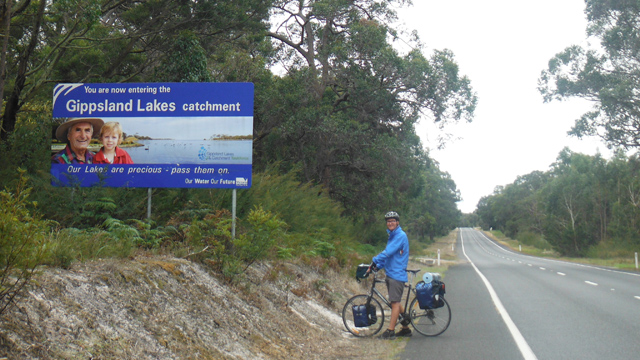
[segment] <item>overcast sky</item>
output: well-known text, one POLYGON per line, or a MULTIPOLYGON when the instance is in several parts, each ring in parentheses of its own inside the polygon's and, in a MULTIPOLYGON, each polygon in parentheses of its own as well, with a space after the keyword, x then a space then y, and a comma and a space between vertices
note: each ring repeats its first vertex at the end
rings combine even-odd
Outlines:
POLYGON ((432 157, 440 163, 441 170, 448 172, 456 183, 463 199, 457 206, 465 213, 473 212, 480 198, 492 194, 495 186, 511 184, 519 175, 524 175, 536 170, 547 171, 565 146, 574 151, 592 155, 598 152, 609 159, 610 153, 598 139, 580 140, 566 135, 578 117, 593 105, 580 99, 544 104, 537 88, 537 80, 542 70, 546 69, 549 59, 569 45, 586 45, 586 18, 584 12, 585 4, 584 0, 542 0, 525 2, 509 0, 415 0, 411 9, 401 9, 399 15, 407 28, 417 30, 428 50, 448 48, 453 51, 462 74, 468 75, 479 99, 473 123, 462 124, 446 129, 459 139, 451 142, 442 150, 437 150, 437 133, 433 126, 427 126, 428 118, 418 129, 432 157))

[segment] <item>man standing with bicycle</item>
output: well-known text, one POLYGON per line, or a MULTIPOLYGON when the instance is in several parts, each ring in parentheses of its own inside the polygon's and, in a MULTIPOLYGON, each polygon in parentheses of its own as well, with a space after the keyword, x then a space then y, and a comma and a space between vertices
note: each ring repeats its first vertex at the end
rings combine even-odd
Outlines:
POLYGON ((380 269, 385 269, 389 301, 391 304, 391 314, 389 328, 379 338, 392 340, 399 336, 403 336, 408 337, 412 335, 411 330, 407 327, 410 321, 407 317, 401 324, 403 328, 397 333, 395 333, 395 326, 400 313, 405 313, 401 302, 405 284, 409 280, 406 271, 409 259, 409 242, 406 234, 399 225, 399 216, 395 211, 390 211, 385 216, 386 223, 389 236, 386 248, 379 254, 372 259, 372 265, 380 269))

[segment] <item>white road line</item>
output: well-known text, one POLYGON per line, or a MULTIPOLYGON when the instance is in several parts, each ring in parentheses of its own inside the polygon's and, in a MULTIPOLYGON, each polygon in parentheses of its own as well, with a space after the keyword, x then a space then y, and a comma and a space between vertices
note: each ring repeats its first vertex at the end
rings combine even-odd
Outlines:
POLYGON ((557 272, 558 275, 562 276, 566 276, 566 274, 561 272, 557 272))
POLYGON ((598 284, 594 282, 589 281, 585 281, 585 283, 586 283, 593 286, 598 286, 598 284))
POLYGON ((543 267, 539 267, 540 270, 547 270, 543 267))
POLYGON ((640 296, 634 296, 634 298, 635 298, 639 300, 640 300, 640 296))
MULTIPOLYGON (((568 265, 594 269, 604 271, 626 275, 640 277, 640 273, 620 271, 612 269, 603 268, 595 266, 583 264, 564 261, 551 259, 542 257, 536 257, 537 260, 560 263, 568 265)), ((509 253, 513 253, 514 251, 504 249, 500 246, 494 241, 489 238, 482 232, 476 231, 478 233, 483 237, 491 244, 501 251, 509 253)), ((535 256, 520 253, 520 255, 529 257, 533 257, 535 256)))
POLYGON ((497 309, 515 341, 525 360, 537 360, 537 358, 528 344, 511 318, 498 297, 497 294, 488 280, 475 265, 465 252, 464 243, 462 232, 460 232, 460 236, 463 253, 471 265, 478 274, 484 283, 497 309))

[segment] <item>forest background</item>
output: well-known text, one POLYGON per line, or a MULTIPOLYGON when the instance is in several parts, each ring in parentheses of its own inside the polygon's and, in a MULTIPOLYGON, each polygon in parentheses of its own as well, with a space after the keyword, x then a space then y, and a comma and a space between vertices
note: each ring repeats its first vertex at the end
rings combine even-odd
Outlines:
MULTIPOLYGON (((611 161, 563 151, 552 172, 527 175, 481 200, 476 214, 462 215, 455 205, 460 196, 454 181, 429 156, 416 132, 416 122, 427 119, 444 128, 451 123, 472 121, 477 99, 469 79, 460 73, 453 54, 446 49, 427 52, 416 33, 396 27, 396 6, 410 6, 412 1, 332 0, 298 1, 279 0, 213 1, 112 1, 107 0, 7 1, 2 2, 2 58, 0 62, 0 96, 3 100, 0 139, 1 232, 2 260, 5 269, 33 269, 38 263, 67 267, 73 262, 99 257, 127 257, 141 250, 203 260, 230 282, 259 259, 321 258, 330 266, 344 268, 369 259, 387 239, 380 226, 382 214, 391 209, 401 213, 401 222, 416 250, 456 227, 480 224, 548 246, 565 255, 585 255, 597 246, 627 253, 638 244, 639 192, 637 157, 621 154, 611 161), (153 215, 147 220, 148 189, 52 187, 49 173, 51 132, 56 128, 51 115, 51 91, 56 83, 203 82, 251 82, 255 85, 253 188, 238 192, 238 236, 231 237, 230 190, 152 189, 153 215), (401 54, 393 44, 401 41, 409 51, 401 54)), ((637 37, 638 4, 589 1, 590 34, 602 40, 602 48, 594 51, 571 47, 554 59, 541 77, 540 91, 548 101, 578 95, 595 101, 599 105, 576 123, 575 135, 600 134, 611 146, 632 149, 638 147, 637 99, 638 59, 632 49, 640 43, 637 37)), ((2 278, 2 310, 26 282, 15 283, 8 270, 2 278)))
POLYGON ((257 259, 321 258, 332 268, 350 269, 352 264, 370 260, 378 245, 386 242, 382 215, 389 210, 396 210, 414 243, 426 243, 458 226, 461 214, 456 205, 459 194, 452 179, 427 155, 414 128, 420 116, 440 124, 472 120, 476 99, 468 79, 460 75, 452 53, 438 50, 426 56, 418 38, 390 27, 396 19, 393 6, 411 4, 406 1, 192 1, 109 1, 83 0, 39 1, 3 1, 2 16, 3 45, 0 92, 3 100, 0 136, 0 184, 2 191, 0 247, 3 267, 0 310, 5 308, 28 280, 16 283, 13 270, 26 273, 39 264, 68 267, 71 263, 101 257, 129 257, 141 250, 204 261, 230 283, 257 259), (236 237, 231 236, 231 191, 220 189, 168 189, 112 188, 64 188, 51 186, 50 165, 52 132, 56 127, 51 115, 52 88, 59 83, 116 83, 121 82, 252 82, 255 88, 252 189, 238 191, 236 237), (400 39, 412 44, 410 51, 401 55, 392 44, 400 39), (152 195, 152 217, 147 219, 147 196, 152 195))
POLYGON ((575 96, 593 102, 593 109, 578 118, 569 133, 580 138, 584 136, 599 136, 614 153, 609 160, 600 155, 590 156, 563 149, 548 171, 536 171, 519 177, 511 184, 496 187, 493 194, 481 198, 475 212, 482 226, 499 230, 509 237, 542 249, 553 248, 559 255, 603 259, 622 259, 623 267, 633 268, 634 257, 637 270, 637 253, 640 248, 640 176, 640 161, 637 150, 640 145, 639 91, 640 87, 640 54, 637 50, 640 45, 640 1, 585 1, 587 21, 587 44, 583 46, 571 45, 551 59, 539 78, 539 90, 545 101, 561 101, 575 96))

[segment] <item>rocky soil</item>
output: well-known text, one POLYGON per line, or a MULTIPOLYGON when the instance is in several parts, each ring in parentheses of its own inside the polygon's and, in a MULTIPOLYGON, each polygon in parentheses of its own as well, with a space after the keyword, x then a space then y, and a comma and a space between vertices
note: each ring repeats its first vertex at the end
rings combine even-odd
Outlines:
POLYGON ((366 291, 363 284, 359 284, 344 272, 336 272, 330 264, 263 263, 251 267, 232 285, 225 284, 203 265, 179 258, 141 256, 134 259, 97 261, 73 265, 70 269, 46 268, 36 277, 33 285, 17 305, 0 317, 0 359, 352 359, 389 359, 404 347, 406 340, 388 342, 375 339, 358 339, 345 332, 340 315, 343 305, 350 296, 366 291))

